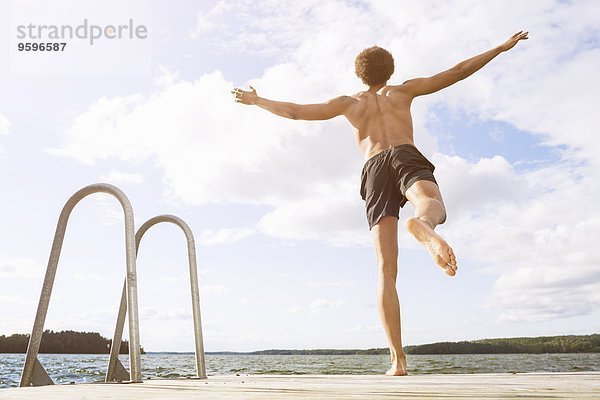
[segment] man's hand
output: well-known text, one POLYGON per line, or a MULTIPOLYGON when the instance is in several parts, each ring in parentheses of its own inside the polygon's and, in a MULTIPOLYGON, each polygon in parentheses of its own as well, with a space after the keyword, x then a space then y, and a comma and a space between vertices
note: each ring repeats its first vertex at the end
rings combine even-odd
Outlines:
POLYGON ((235 102, 239 102, 248 105, 252 105, 256 104, 257 94, 256 90, 249 84, 251 91, 246 91, 239 88, 234 88, 231 92, 235 97, 235 102))
POLYGON ((527 34, 528 36, 528 32, 526 32, 520 31, 512 36, 504 43, 499 47, 502 52, 506 51, 514 47, 518 41, 522 40, 526 40, 528 39, 527 34))

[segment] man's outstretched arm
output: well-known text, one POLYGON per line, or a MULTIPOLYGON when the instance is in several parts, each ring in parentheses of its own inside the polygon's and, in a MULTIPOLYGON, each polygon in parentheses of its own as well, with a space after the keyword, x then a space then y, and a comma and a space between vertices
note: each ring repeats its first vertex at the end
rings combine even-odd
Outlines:
POLYGON ((407 81, 403 83, 402 87, 415 97, 422 95, 431 94, 449 86, 469 76, 480 69, 499 54, 510 49, 515 46, 518 41, 527 39, 528 32, 520 31, 511 37, 504 43, 490 50, 461 62, 453 67, 447 70, 427 78, 418 78, 407 81))
POLYGON ((270 100, 257 95, 256 90, 250 85, 251 92, 236 88, 230 92, 235 95, 235 101, 249 105, 256 105, 272 113, 286 118, 304 120, 327 120, 339 115, 343 115, 349 104, 352 99, 348 96, 340 96, 332 99, 324 103, 312 104, 300 104, 270 100))

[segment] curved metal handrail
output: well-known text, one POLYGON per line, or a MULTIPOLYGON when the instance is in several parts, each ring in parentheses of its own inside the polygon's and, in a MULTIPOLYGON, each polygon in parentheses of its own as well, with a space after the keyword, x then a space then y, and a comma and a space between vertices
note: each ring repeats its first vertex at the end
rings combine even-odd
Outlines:
POLYGON ((129 353, 131 369, 131 382, 141 382, 140 347, 139 336, 136 267, 136 260, 133 210, 130 202, 125 194, 118 188, 109 184, 99 183, 84 187, 71 196, 62 209, 57 225, 40 298, 21 377, 20 387, 53 383, 37 359, 50 298, 69 217, 73 209, 82 199, 91 194, 100 192, 109 194, 117 198, 123 208, 125 224, 127 302, 129 311, 129 353), (33 377, 39 377, 38 382, 33 377))
MULTIPOLYGON (((154 217, 145 222, 138 230, 135 235, 136 245, 136 256, 139 249, 139 245, 144 234, 153 226, 159 223, 166 222, 172 223, 181 228, 185 235, 187 240, 188 260, 189 266, 193 316, 194 326, 195 350, 196 366, 197 374, 196 378, 206 378, 206 373, 202 332, 201 322, 199 292, 197 266, 194 235, 188 225, 180 218, 176 216, 167 214, 154 217)), ((118 358, 127 307, 125 299, 125 284, 124 284, 115 331, 111 347, 109 362, 105 382, 127 379, 128 373, 119 361, 118 358)))

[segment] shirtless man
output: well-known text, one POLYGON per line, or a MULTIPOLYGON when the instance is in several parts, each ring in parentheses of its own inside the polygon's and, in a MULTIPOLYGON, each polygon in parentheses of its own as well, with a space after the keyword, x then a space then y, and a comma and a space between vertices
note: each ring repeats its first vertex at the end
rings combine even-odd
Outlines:
POLYGON ((250 92, 237 88, 231 90, 236 102, 260 107, 282 117, 303 120, 327 120, 343 114, 353 127, 356 139, 365 161, 361 178, 361 196, 365 200, 367 219, 373 236, 378 262, 379 287, 378 292, 379 311, 390 349, 391 366, 386 375, 406 375, 406 356, 402 349, 400 310, 396 287, 398 246, 397 241, 397 228, 400 208, 408 201, 415 207, 415 216, 406 220, 406 229, 427 249, 434 261, 447 275, 454 276, 457 270, 457 261, 453 251, 446 241, 435 232, 435 227, 446 221, 446 212, 440 191, 433 175, 434 167, 413 145, 413 131, 410 105, 415 97, 436 92, 468 77, 501 53, 514 47, 519 40, 528 39, 527 32, 520 31, 499 46, 464 61, 447 70, 430 77, 411 79, 400 85, 388 85, 387 82, 394 70, 394 62, 391 54, 382 48, 376 46, 363 50, 355 60, 356 74, 369 88, 350 96, 340 96, 319 104, 300 104, 270 100, 258 96, 256 90, 250 85, 250 92))

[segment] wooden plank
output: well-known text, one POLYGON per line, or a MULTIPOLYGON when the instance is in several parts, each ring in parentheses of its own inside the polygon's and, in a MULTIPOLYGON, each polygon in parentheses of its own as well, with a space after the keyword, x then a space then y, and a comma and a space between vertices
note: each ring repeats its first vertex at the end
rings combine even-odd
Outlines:
POLYGON ((452 398, 498 399, 519 398, 549 399, 564 398, 600 398, 600 372, 581 372, 577 373, 472 374, 413 375, 404 377, 390 377, 383 375, 274 375, 211 376, 204 380, 184 379, 170 380, 154 379, 135 384, 100 383, 96 384, 61 385, 39 387, 0 389, 0 400, 37 399, 51 400, 60 399, 191 399, 360 399, 425 398, 447 399, 452 398))

